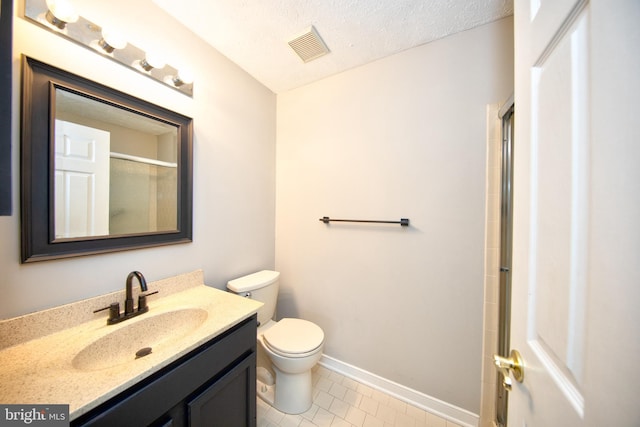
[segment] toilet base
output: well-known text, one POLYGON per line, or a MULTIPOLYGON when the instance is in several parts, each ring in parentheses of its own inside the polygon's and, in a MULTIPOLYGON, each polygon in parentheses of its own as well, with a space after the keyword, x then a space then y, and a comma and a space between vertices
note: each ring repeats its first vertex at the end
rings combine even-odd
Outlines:
POLYGON ((311 371, 305 373, 292 375, 290 374, 284 374, 284 377, 289 377, 284 379, 285 386, 278 386, 283 377, 277 370, 276 378, 278 382, 275 384, 269 384, 264 382, 259 379, 256 382, 256 389, 258 397, 271 406, 284 413, 289 414, 300 414, 309 410, 312 405, 312 392, 311 371))
POLYGON ((305 412, 311 408, 312 402, 312 375, 310 369, 301 373, 294 374, 283 372, 274 365, 273 367, 276 374, 275 383, 275 396, 273 406, 280 411, 289 414, 299 414, 305 412))

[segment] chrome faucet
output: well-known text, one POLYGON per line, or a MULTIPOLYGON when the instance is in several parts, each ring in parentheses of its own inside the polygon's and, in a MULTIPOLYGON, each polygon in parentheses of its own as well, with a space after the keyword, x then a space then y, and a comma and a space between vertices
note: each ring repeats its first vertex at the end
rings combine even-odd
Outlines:
POLYGON ((120 314, 120 306, 118 302, 111 303, 110 306, 95 310, 94 313, 109 309, 109 317, 107 320, 107 324, 112 325, 147 312, 149 309, 146 299, 147 296, 157 293, 158 291, 147 293, 140 293, 138 300, 138 306, 136 310, 134 307, 134 303, 132 293, 133 279, 137 278, 142 292, 147 292, 147 285, 143 274, 138 271, 132 271, 127 277, 125 291, 125 305, 124 312, 120 314))

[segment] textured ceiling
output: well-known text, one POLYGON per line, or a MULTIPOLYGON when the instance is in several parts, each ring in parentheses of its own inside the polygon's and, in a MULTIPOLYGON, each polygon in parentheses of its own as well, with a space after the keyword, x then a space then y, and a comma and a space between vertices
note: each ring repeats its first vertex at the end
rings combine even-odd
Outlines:
POLYGON ((274 92, 279 93, 416 46, 508 16, 513 13, 513 0, 179 0, 152 0, 157 4, 274 92), (330 49, 329 54, 304 64, 286 42, 308 29, 312 24, 330 49))

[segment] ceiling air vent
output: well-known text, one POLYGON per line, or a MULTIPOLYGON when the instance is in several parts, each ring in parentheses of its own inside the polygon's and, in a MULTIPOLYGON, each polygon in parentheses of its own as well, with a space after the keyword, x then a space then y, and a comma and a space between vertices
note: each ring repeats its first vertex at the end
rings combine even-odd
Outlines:
POLYGON ((291 40, 288 43, 295 52, 305 63, 318 58, 329 53, 329 50, 313 26, 310 26, 305 32, 291 40))

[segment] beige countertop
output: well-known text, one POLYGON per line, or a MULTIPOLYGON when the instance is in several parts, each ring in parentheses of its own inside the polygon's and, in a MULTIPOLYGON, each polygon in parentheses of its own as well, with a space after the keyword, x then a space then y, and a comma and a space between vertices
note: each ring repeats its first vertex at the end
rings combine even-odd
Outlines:
POLYGON ((254 314, 262 303, 204 285, 202 271, 196 271, 149 284, 149 291, 158 290, 159 294, 148 297, 149 312, 114 325, 106 325, 107 310, 94 315, 93 310, 104 307, 111 302, 124 302, 123 291, 12 319, 0 321, 0 404, 70 404, 70 419, 78 417, 254 314), (141 346, 152 346, 152 354, 136 359, 134 350, 129 358, 121 359, 122 354, 141 346), (131 338, 128 331, 135 331, 131 338))

